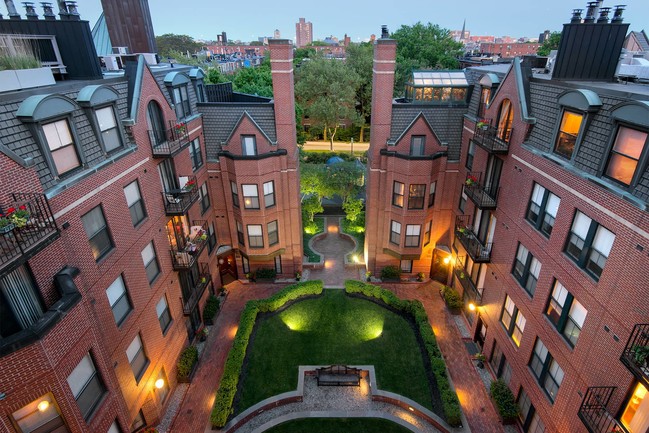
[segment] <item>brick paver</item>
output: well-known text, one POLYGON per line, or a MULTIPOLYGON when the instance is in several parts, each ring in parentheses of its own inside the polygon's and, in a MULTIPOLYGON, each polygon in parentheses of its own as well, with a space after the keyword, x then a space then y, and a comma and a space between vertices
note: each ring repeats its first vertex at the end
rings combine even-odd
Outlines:
POLYGON ((338 288, 343 287, 345 279, 358 279, 359 275, 357 268, 353 267, 345 268, 344 263, 344 256, 354 250, 354 242, 346 236, 340 235, 340 230, 339 223, 340 217, 336 216, 327 216, 326 223, 327 236, 319 239, 313 242, 313 249, 324 256, 325 265, 323 269, 319 270, 314 269, 310 271, 309 279, 314 280, 322 280, 325 288, 338 288))

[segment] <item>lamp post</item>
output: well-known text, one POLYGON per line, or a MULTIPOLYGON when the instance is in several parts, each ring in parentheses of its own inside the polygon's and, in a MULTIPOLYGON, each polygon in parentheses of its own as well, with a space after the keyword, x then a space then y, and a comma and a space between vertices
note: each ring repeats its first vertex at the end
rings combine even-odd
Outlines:
POLYGON ((354 141, 352 136, 351 141, 351 152, 353 156, 353 147, 354 141))

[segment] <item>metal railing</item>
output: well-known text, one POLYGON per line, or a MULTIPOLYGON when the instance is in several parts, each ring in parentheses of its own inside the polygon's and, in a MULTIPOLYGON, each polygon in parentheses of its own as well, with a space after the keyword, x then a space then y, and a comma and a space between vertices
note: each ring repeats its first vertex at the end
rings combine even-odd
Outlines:
POLYGON ((624 433, 626 432, 621 425, 608 411, 607 406, 616 387, 589 387, 586 392, 579 409, 578 415, 590 433, 624 433))
POLYGON ((492 242, 484 243, 478 239, 476 235, 473 231, 472 226, 468 223, 472 220, 470 215, 461 215, 456 217, 455 228, 455 239, 459 241, 473 261, 481 263, 488 262, 491 260, 490 255, 491 257, 492 242))
POLYGON ((462 256, 457 258, 455 266, 455 274, 465 290, 469 292, 468 298, 475 301, 477 305, 481 305, 482 299, 482 295, 473 281, 470 275, 465 268, 466 257, 462 256))
POLYGON ((182 298, 183 310, 183 315, 190 315, 203 295, 206 289, 212 282, 210 273, 208 263, 200 263, 199 266, 200 269, 198 277, 198 281, 192 289, 191 294, 187 299, 182 298))
POLYGON ((169 122, 169 128, 165 130, 159 129, 148 130, 152 152, 154 157, 170 157, 178 152, 189 143, 188 124, 181 122, 177 123, 169 122))
POLYGON ((465 181, 465 187, 464 189, 468 197, 481 209, 495 209, 497 205, 497 201, 500 189, 498 186, 490 185, 485 185, 482 179, 482 172, 472 172, 467 174, 465 181))
POLYGON ((644 382, 645 386, 649 387, 649 323, 635 325, 623 351, 620 359, 636 377, 644 382))
POLYGON ((199 197, 199 187, 195 176, 181 176, 180 178, 187 181, 181 188, 162 192, 162 194, 165 210, 167 216, 184 215, 194 202, 195 203, 199 197))
POLYGON ((509 140, 513 132, 513 128, 506 133, 506 139, 499 138, 498 129, 497 127, 486 124, 478 127, 476 123, 473 140, 478 145, 491 153, 500 154, 504 154, 508 153, 509 145, 509 140))
POLYGON ((0 211, 4 227, 0 229, 0 271, 4 270, 12 263, 30 258, 47 246, 60 235, 59 230, 53 216, 48 200, 43 194, 23 193, 13 193, 11 196, 13 201, 0 211))
POLYGON ((190 232, 189 239, 182 247, 178 246, 170 248, 170 253, 174 270, 186 270, 191 268, 191 267, 198 258, 205 247, 207 243, 208 236, 207 225, 207 221, 199 220, 193 220, 190 232))

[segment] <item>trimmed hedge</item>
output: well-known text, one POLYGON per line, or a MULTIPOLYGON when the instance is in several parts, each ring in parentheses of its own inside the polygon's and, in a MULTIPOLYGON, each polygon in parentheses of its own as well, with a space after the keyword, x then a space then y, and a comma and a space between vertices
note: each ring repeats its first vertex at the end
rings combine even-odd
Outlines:
POLYGON ((198 349, 194 346, 189 346, 183 350, 178 361, 177 366, 177 374, 178 380, 187 381, 195 365, 198 361, 198 349))
POLYGON ((389 265, 382 268, 380 275, 382 280, 399 280, 401 275, 401 269, 398 267, 393 265, 389 265))
POLYGON ((453 309, 459 309, 463 308, 464 304, 462 299, 457 290, 451 287, 447 286, 443 286, 441 290, 442 295, 448 308, 453 309))
POLYGON ((499 415, 504 423, 510 423, 517 420, 519 413, 519 408, 515 401, 513 393, 507 384, 501 378, 491 383, 490 389, 490 393, 496 405, 499 415))
POLYGON ((233 401, 237 391, 238 383, 250 336, 254 327, 258 313, 275 311, 283 306, 288 302, 304 296, 321 294, 323 289, 323 282, 318 280, 299 283, 285 287, 283 290, 264 300, 258 300, 248 301, 241 315, 238 330, 234 339, 232 348, 227 357, 219 388, 217 392, 215 401, 211 416, 212 427, 221 428, 226 424, 228 417, 233 413, 233 401))
POLYGON ((219 299, 215 296, 211 295, 208 298, 204 306, 203 311, 203 321, 210 324, 212 323, 214 317, 219 309, 220 303, 219 299))
POLYGON ((260 268, 255 271, 256 278, 259 279, 272 279, 276 278, 277 273, 275 269, 269 268, 260 268))
POLYGON ((429 358, 431 369, 434 375, 441 398, 444 415, 447 423, 452 426, 459 426, 461 422, 461 412, 458 397, 451 387, 447 376, 446 365, 438 346, 427 315, 422 303, 417 300, 412 301, 400 299, 392 292, 377 286, 353 280, 346 280, 345 285, 346 293, 360 294, 370 298, 378 299, 390 307, 410 315, 415 321, 429 358))

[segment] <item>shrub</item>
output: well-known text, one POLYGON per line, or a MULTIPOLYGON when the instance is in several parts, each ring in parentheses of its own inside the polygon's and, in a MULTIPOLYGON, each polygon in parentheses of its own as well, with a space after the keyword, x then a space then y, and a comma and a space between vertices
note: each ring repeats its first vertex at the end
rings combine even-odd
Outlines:
POLYGON ((491 383, 490 393, 496 405, 499 415, 504 423, 508 422, 512 422, 517 419, 519 412, 519 408, 516 403, 514 396, 510 388, 501 378, 491 383))
POLYGON ((184 381, 188 380, 189 376, 193 370, 194 366, 198 361, 198 349, 194 346, 189 346, 182 351, 179 359, 177 365, 177 376, 179 381, 184 381))
POLYGON ((218 310, 220 305, 220 302, 218 298, 212 295, 207 299, 207 300, 205 305, 203 309, 203 318, 204 322, 211 322, 218 310))
POLYGON ((241 315, 239 327, 234 339, 233 344, 225 363, 224 370, 211 415, 211 422, 214 427, 223 427, 233 410, 233 403, 250 336, 254 327, 258 312, 270 312, 275 311, 290 301, 303 296, 321 294, 323 287, 322 281, 308 281, 288 286, 272 296, 264 300, 257 300, 249 301, 241 315))
POLYGON ((399 267, 392 265, 388 265, 381 270, 381 279, 385 279, 390 280, 399 279, 401 275, 401 270, 399 267))
POLYGON ((458 292, 454 288, 447 286, 443 286, 441 290, 443 296, 446 304, 448 308, 455 309, 459 309, 463 307, 463 301, 458 292))
POLYGON ((259 279, 274 279, 276 276, 276 270, 271 268, 260 268, 256 270, 256 278, 259 279))
POLYGON ((400 311, 411 316, 417 325, 419 332, 429 358, 430 366, 435 378, 441 398, 444 416, 448 424, 452 426, 459 426, 461 422, 461 413, 459 401, 449 382, 446 370, 446 365, 438 346, 427 315, 422 303, 417 300, 402 300, 393 293, 380 287, 358 281, 348 280, 345 284, 346 293, 361 294, 366 297, 380 300, 390 307, 400 311))

